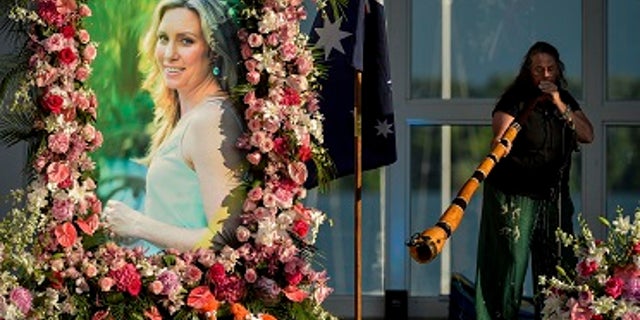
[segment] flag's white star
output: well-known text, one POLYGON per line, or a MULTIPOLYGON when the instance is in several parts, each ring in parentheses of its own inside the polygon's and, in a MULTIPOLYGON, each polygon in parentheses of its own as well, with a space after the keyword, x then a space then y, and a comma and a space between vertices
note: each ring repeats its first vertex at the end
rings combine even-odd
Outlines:
POLYGON ((319 37, 317 42, 316 47, 324 49, 325 56, 325 60, 327 60, 333 48, 345 55, 344 49, 341 43, 341 40, 351 35, 351 33, 340 30, 340 26, 343 18, 338 19, 333 24, 326 16, 324 19, 324 27, 313 28, 319 37))
POLYGON ((377 131, 376 135, 378 136, 382 135, 386 139, 389 134, 393 134, 393 130, 392 128, 393 124, 388 123, 386 119, 384 119, 384 121, 377 120, 377 124, 375 127, 377 131))

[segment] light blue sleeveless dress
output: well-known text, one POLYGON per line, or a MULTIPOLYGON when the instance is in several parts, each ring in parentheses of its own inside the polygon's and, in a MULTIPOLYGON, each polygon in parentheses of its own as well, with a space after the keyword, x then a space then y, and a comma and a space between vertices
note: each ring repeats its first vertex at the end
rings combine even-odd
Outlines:
MULTIPOLYGON (((186 130, 194 119, 198 116, 199 110, 195 109, 179 120, 176 126, 170 135, 161 145, 152 159, 148 170, 146 182, 146 196, 144 209, 145 215, 149 216, 158 221, 185 228, 199 229, 208 227, 208 222, 205 212, 197 174, 184 162, 182 144, 186 130)), ((219 97, 214 97, 199 108, 230 108, 238 121, 238 116, 229 101, 219 97)), ((141 240, 134 245, 143 247, 147 256, 157 253, 163 249, 147 241, 141 240)))

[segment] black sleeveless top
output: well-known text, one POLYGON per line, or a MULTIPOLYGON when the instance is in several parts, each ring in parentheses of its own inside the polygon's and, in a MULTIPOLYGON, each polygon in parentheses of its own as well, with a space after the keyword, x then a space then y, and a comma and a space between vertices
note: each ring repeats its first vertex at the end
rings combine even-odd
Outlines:
MULTIPOLYGON (((557 108, 550 99, 540 99, 540 97, 521 98, 504 96, 497 104, 493 112, 502 111, 514 116, 522 128, 514 140, 510 153, 498 162, 487 178, 487 181, 505 193, 523 195, 538 199, 554 199, 557 195, 559 190, 568 195, 568 183, 572 152, 576 150, 577 144, 575 133, 561 116, 557 108)), ((566 90, 560 90, 560 97, 573 111, 580 110, 578 103, 566 90)))

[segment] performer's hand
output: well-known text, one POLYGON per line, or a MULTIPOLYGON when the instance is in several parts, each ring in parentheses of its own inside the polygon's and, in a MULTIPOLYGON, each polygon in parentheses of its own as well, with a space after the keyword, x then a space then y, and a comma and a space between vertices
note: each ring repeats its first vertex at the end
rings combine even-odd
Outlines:
MULTIPOLYGON (((495 138, 492 140, 491 149, 493 150, 495 149, 497 145, 501 143, 501 138, 497 137, 499 138, 495 138)), ((512 144, 508 140, 504 140, 506 141, 506 150, 504 155, 506 156, 510 151, 512 147, 512 144)))
POLYGON ((551 97, 552 102, 558 106, 562 103, 558 89, 557 85, 554 83, 550 81, 543 80, 539 83, 538 87, 541 91, 551 97))
POLYGON ((115 200, 109 200, 106 205, 103 211, 103 216, 105 221, 112 231, 118 236, 124 238, 137 238, 139 233, 140 223, 142 215, 141 213, 131 208, 122 202, 115 200))

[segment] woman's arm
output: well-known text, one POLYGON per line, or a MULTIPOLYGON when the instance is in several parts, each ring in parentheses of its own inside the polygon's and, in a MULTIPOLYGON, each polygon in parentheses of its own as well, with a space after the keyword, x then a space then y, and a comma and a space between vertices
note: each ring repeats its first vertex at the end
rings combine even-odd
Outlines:
POLYGON ((583 143, 590 143, 594 140, 593 128, 591 123, 585 113, 580 110, 571 111, 570 107, 561 98, 557 85, 552 82, 546 81, 542 81, 539 86, 542 92, 551 95, 553 103, 554 103, 563 117, 575 130, 578 142, 583 143))
MULTIPOLYGON (((514 118, 513 116, 503 111, 495 111, 492 118, 492 127, 494 136, 491 143, 492 150, 500 141, 500 140, 512 122, 513 122, 514 118)), ((508 148, 507 152, 511 149, 511 144, 506 147, 508 148)))

